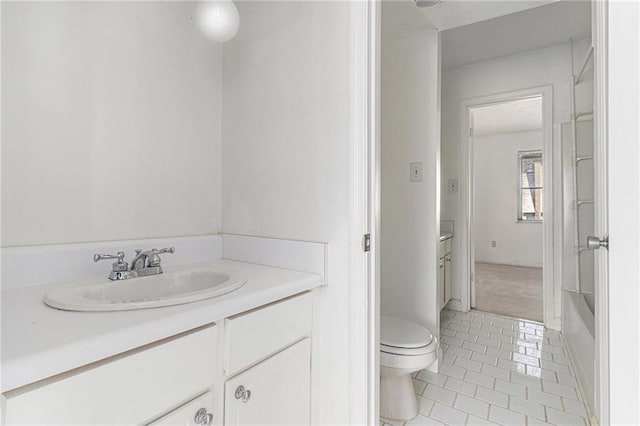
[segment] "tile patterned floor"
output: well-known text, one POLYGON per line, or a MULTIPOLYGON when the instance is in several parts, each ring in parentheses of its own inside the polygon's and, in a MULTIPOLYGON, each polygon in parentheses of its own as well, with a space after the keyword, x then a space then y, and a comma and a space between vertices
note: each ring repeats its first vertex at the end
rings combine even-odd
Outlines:
POLYGON ((444 356, 439 375, 423 370, 414 375, 414 385, 420 406, 420 415, 407 423, 385 420, 381 425, 480 425, 489 424, 512 425, 589 425, 587 413, 559 333, 545 328, 538 323, 475 311, 465 313, 443 310, 441 318, 441 344, 444 356))

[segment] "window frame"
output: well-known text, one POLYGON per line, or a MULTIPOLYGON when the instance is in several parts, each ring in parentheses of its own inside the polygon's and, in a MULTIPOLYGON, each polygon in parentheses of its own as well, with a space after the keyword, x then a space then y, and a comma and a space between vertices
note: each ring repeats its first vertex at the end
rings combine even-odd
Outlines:
MULTIPOLYGON (((543 168, 542 172, 544 178, 544 165, 543 150, 541 149, 534 150, 518 151, 517 160, 517 223, 542 223, 544 219, 544 210, 541 211, 542 219, 538 219, 528 220, 522 219, 523 213, 522 209, 523 191, 522 172, 522 160, 526 158, 538 158, 541 160, 543 168)), ((534 189, 535 190, 540 190, 544 195, 544 185, 539 187, 535 186, 525 188, 528 190, 534 189)))

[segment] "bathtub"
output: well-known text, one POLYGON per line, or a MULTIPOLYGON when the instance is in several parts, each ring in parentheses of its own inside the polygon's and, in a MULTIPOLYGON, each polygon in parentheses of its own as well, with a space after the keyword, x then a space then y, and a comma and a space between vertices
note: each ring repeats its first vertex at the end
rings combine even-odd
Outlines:
POLYGON ((595 399, 594 395, 595 381, 595 319, 593 309, 593 296, 569 291, 563 291, 563 335, 565 343, 574 367, 576 376, 584 397, 590 415, 594 414, 595 399))

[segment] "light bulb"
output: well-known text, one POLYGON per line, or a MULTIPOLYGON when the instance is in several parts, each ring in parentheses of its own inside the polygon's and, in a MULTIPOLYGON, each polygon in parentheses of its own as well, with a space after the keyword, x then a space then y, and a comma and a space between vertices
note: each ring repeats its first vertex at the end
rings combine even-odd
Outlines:
POLYGON ((239 14, 237 8, 232 0, 217 0, 213 1, 203 1, 198 5, 197 16, 198 25, 203 33, 209 38, 215 41, 224 42, 229 40, 234 37, 238 30, 239 26, 239 14))

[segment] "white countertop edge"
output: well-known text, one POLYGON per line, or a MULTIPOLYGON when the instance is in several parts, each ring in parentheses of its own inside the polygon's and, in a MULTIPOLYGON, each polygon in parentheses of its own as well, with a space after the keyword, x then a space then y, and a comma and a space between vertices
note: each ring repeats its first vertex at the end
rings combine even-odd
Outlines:
MULTIPOLYGON (((299 277, 264 288, 260 286, 236 297, 222 299, 216 298, 188 304, 189 310, 175 311, 171 307, 155 309, 168 311, 166 316, 157 317, 135 324, 128 324, 101 334, 85 337, 69 344, 61 344, 35 353, 23 354, 13 357, 6 357, 3 350, 2 369, 2 393, 12 390, 122 353, 153 342, 176 335, 213 322, 220 323, 224 318, 259 307, 320 286, 322 281, 319 275, 290 271, 299 277)), ((280 268, 251 265, 251 269, 275 270, 280 268)), ((111 312, 106 315, 118 315, 119 312, 111 312)), ((241 266, 240 262, 233 262, 241 266)))

